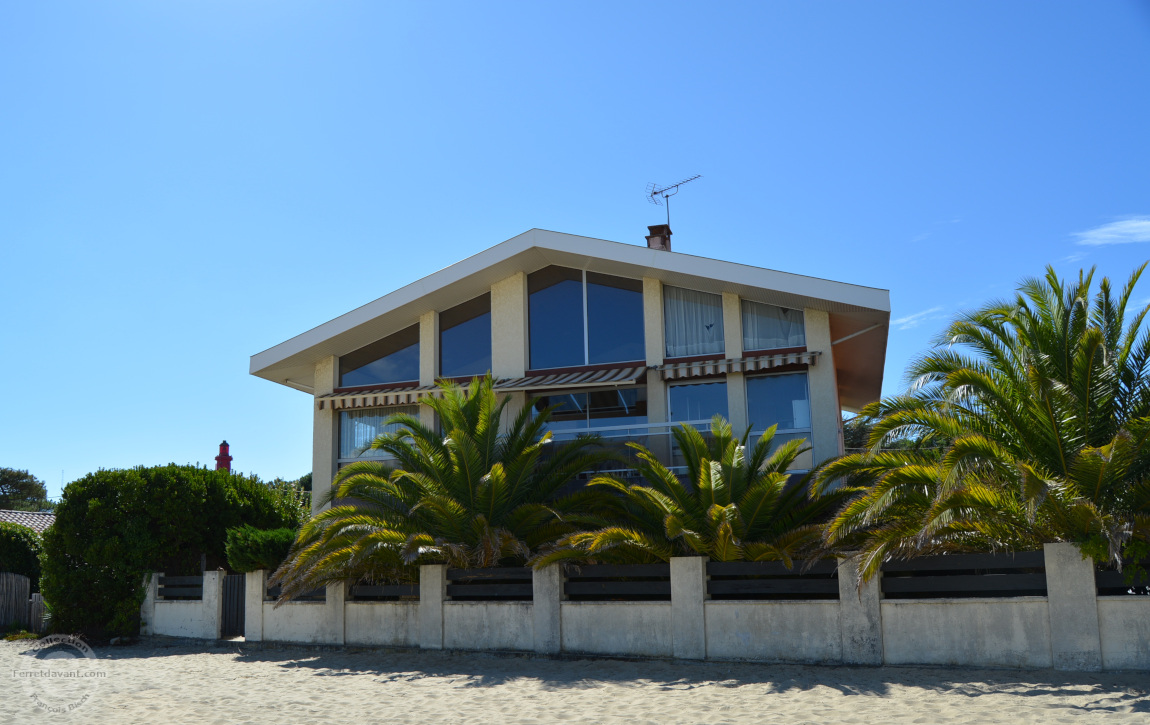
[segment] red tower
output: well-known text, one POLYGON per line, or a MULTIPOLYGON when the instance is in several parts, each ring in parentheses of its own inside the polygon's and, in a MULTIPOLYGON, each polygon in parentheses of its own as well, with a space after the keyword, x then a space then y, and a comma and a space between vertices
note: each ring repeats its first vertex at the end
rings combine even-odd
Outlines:
POLYGON ((226 440, 219 445, 219 455, 215 458, 216 462, 216 470, 224 470, 231 471, 231 463, 233 459, 229 454, 229 445, 226 440))

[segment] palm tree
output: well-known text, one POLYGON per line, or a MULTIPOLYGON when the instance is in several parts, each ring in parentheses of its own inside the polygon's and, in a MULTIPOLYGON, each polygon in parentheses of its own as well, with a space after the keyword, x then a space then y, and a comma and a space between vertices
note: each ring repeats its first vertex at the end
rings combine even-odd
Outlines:
POLYGON ((827 529, 827 543, 836 549, 861 551, 863 576, 872 575, 886 558, 951 551, 1035 548, 1045 542, 1073 541, 1087 554, 1121 565, 1150 553, 1150 456, 1145 445, 1150 434, 1150 334, 1142 329, 1150 306, 1128 317, 1127 310, 1143 264, 1115 297, 1108 278, 1091 294, 1094 269, 1066 285, 1049 266, 1044 278, 1024 280, 1014 300, 996 302, 955 319, 934 348, 910 365, 911 391, 869 406, 862 413, 875 419, 868 452, 843 457, 820 471, 820 486, 846 481, 856 494, 827 529), (881 451, 890 440, 909 437, 921 441, 915 450, 881 451))
POLYGON ((788 470, 799 455, 808 450, 803 439, 787 441, 771 452, 776 427, 769 428, 748 451, 749 430, 736 439, 728 422, 718 415, 712 420, 709 440, 691 426, 685 424, 672 431, 688 468, 685 482, 637 442, 627 444, 636 452, 634 467, 645 483, 632 485, 617 477, 606 475, 595 477, 589 487, 612 490, 618 496, 599 502, 613 507, 612 524, 592 531, 572 533, 561 540, 555 548, 536 557, 533 563, 537 567, 559 561, 641 563, 669 560, 673 556, 707 556, 716 561, 783 561, 789 568, 795 559, 811 554, 820 542, 822 524, 842 502, 843 494, 834 491, 810 497, 804 484, 791 485, 788 470))
POLYGON ((414 581, 416 566, 422 563, 445 562, 457 567, 486 567, 525 562, 539 547, 573 531, 578 521, 599 522, 595 517, 579 514, 597 494, 583 491, 564 496, 559 495, 577 475, 605 459, 594 438, 585 436, 561 445, 553 443, 546 426, 550 410, 534 415, 528 405, 517 415, 505 433, 499 429, 508 399, 498 400, 490 376, 473 380, 466 390, 443 382, 439 396, 425 400, 438 416, 439 429, 423 425, 417 417, 396 414, 385 423, 400 425, 396 432, 379 436, 370 447, 389 453, 393 462, 357 462, 339 471, 328 498, 334 505, 311 518, 301 529, 289 557, 270 580, 282 583, 285 599, 327 583, 344 580, 414 581))

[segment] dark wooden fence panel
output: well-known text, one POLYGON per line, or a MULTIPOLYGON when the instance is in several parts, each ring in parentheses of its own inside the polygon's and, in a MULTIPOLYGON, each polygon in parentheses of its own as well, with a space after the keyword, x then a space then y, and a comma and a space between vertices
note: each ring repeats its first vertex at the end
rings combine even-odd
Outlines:
POLYGON ((796 561, 789 570, 782 562, 707 562, 707 590, 712 600, 837 600, 839 596, 839 586, 837 578, 837 562, 833 560, 822 560, 808 564, 796 561))
POLYGON ((965 554, 934 556, 887 562, 882 567, 882 588, 885 599, 942 598, 1001 598, 1048 595, 1043 551, 996 554, 965 554))
POLYGON ((460 601, 531 601, 533 597, 533 571, 528 567, 496 567, 477 569, 458 569, 448 568, 447 573, 447 595, 449 599, 460 601))
POLYGON ((1122 572, 1118 572, 1112 565, 1098 566, 1095 572, 1095 582, 1098 596, 1150 596, 1150 558, 1138 564, 1139 571, 1132 573, 1129 562, 1122 572))
POLYGON ((30 607, 30 581, 28 577, 10 572, 0 572, 0 629, 14 624, 23 627, 28 627, 30 623, 29 615, 30 607))
POLYGON ((245 635, 245 613, 246 576, 242 574, 231 574, 224 577, 222 611, 221 634, 223 638, 237 637, 245 635))
POLYGON ((351 587, 351 599, 357 601, 419 601, 419 584, 379 585, 356 584, 351 587))
POLYGON ((193 576, 160 576, 158 596, 170 600, 202 600, 203 586, 203 575, 193 576))
POLYGON ((670 565, 665 563, 641 565, 564 565, 565 580, 564 593, 571 601, 670 601, 671 590, 670 579, 670 565))

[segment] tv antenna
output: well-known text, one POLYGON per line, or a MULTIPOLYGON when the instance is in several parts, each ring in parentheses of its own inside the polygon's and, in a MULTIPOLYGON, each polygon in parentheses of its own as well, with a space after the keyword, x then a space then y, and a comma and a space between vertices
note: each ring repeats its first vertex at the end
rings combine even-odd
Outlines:
POLYGON ((666 202, 667 212, 667 226, 670 227, 670 205, 669 198, 678 193, 679 187, 687 183, 695 180, 701 178, 701 175, 695 175, 691 177, 671 185, 660 187, 653 183, 648 184, 646 190, 646 195, 649 202, 656 205, 663 205, 664 200, 666 202))

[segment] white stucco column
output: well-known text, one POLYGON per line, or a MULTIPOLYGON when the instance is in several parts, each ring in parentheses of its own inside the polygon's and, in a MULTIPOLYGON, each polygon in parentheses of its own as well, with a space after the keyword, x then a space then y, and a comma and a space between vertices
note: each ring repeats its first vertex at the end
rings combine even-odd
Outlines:
POLYGON ((671 557, 670 562, 672 634, 673 657, 684 659, 704 659, 706 654, 705 604, 706 594, 706 557, 671 557))
POLYGON ((433 310, 421 315, 419 321, 419 382, 421 386, 433 385, 439 376, 439 316, 437 311, 433 310))
POLYGON ((491 292, 492 370, 494 378, 517 378, 523 376, 529 365, 528 346, 528 304, 527 275, 521 271, 492 285, 491 292))
POLYGON ((881 573, 859 586, 857 579, 857 563, 851 559, 839 559, 837 576, 839 585, 840 607, 839 617, 841 633, 843 663, 850 665, 870 665, 877 666, 883 664, 883 648, 881 614, 881 573))
POLYGON ((344 644, 345 638, 345 610, 347 583, 343 581, 326 584, 325 604, 326 614, 325 620, 330 628, 327 641, 333 644, 344 644))
POLYGON ((423 649, 442 649, 444 632, 443 611, 446 598, 446 564, 420 565, 419 600, 419 646, 423 649))
MULTIPOLYGON (((322 504, 322 500, 330 490, 336 467, 338 452, 339 416, 328 404, 321 411, 313 400, 313 454, 312 477, 312 515, 316 514, 328 505, 322 504)), ((332 393, 338 384, 338 358, 330 356, 317 362, 315 367, 313 391, 316 397, 332 393)))
POLYGON ((263 641, 263 609, 266 596, 266 570, 256 570, 245 574, 245 618, 244 625, 246 641, 263 641))
POLYGON ((561 610, 563 595, 563 576, 560 564, 552 564, 534 571, 532 580, 533 588, 533 624, 534 652, 541 654, 558 654, 561 650, 561 610))
POLYGON ((837 390, 837 379, 828 312, 807 308, 804 313, 807 350, 821 352, 815 364, 808 369, 812 429, 811 440, 813 463, 817 465, 842 454, 841 429, 841 412, 837 390))
MULTIPOLYGON (((646 363, 649 368, 663 364, 665 355, 665 334, 663 316, 663 305, 662 284, 659 280, 645 277, 642 281, 643 286, 644 341, 646 363)), ((647 375, 647 398, 648 424, 663 423, 668 422, 667 395, 665 382, 656 370, 649 369, 647 375)), ((647 446, 661 460, 668 461, 670 448, 670 439, 665 433, 665 429, 656 429, 656 435, 649 438, 647 446)))
POLYGON ((204 628, 202 636, 208 639, 219 639, 221 635, 223 600, 223 578, 224 572, 217 570, 203 572, 201 605, 202 609, 202 624, 204 628))
POLYGON ((1055 669, 1078 671, 1099 671, 1102 665, 1100 632, 1097 607, 1097 595, 1093 559, 1083 557, 1077 546, 1071 543, 1044 544, 1052 661, 1055 669))
POLYGON ((155 603, 158 595, 159 579, 163 576, 163 572, 156 572, 145 576, 144 586, 145 586, 145 597, 141 605, 141 635, 149 635, 154 634, 155 603))
MULTIPOLYGON (((722 294, 725 356, 728 359, 737 359, 743 356, 743 339, 741 323, 741 301, 737 294, 725 292, 722 294)), ((750 423, 747 413, 745 382, 743 372, 731 372, 726 376, 728 403, 728 419, 736 436, 740 437, 750 423)))

